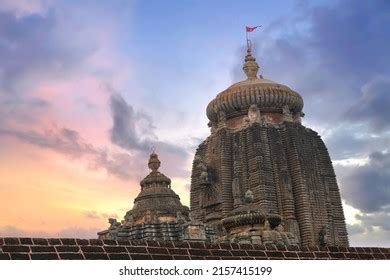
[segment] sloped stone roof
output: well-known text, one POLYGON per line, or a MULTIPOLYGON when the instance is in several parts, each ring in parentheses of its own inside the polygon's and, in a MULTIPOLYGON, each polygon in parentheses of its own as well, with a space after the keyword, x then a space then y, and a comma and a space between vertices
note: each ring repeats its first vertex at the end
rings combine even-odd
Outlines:
POLYGON ((153 211, 156 215, 161 214, 169 214, 176 215, 177 211, 187 216, 188 216, 189 211, 188 207, 181 205, 180 198, 171 188, 171 179, 158 171, 160 164, 157 154, 153 152, 150 157, 148 165, 151 171, 141 182, 141 191, 135 199, 133 209, 127 212, 126 216, 142 216, 148 211, 153 211))

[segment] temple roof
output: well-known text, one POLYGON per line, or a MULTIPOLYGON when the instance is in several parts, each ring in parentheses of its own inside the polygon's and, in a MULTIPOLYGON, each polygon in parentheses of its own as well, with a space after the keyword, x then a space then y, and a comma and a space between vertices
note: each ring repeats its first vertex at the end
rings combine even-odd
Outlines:
POLYGON ((141 191, 135 199, 133 209, 129 211, 126 216, 130 215, 139 217, 143 215, 148 211, 164 214, 176 215, 177 211, 185 215, 188 215, 189 209, 181 204, 179 196, 171 189, 171 180, 166 176, 157 170, 160 168, 160 162, 157 155, 153 152, 150 157, 148 165, 151 171, 141 182, 141 191))
POLYGON ((283 107, 287 105, 290 110, 294 113, 302 112, 303 104, 303 99, 299 94, 288 87, 257 75, 259 67, 249 48, 245 59, 243 69, 247 76, 247 79, 236 83, 232 85, 217 95, 207 106, 207 116, 212 121, 218 121, 218 118, 221 113, 225 114, 226 118, 235 115, 239 112, 245 113, 251 105, 257 105, 261 111, 283 112, 283 107))

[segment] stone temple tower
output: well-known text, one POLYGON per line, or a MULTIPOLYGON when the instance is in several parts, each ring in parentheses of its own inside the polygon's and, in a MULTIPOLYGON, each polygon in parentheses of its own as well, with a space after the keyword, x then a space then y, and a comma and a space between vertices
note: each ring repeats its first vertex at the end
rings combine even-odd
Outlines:
POLYGON ((157 154, 153 152, 150 156, 148 166, 151 171, 140 183, 141 189, 137 197, 135 198, 133 208, 128 211, 122 221, 120 222, 113 218, 108 219, 110 224, 109 228, 98 233, 99 239, 106 240, 155 240, 168 241, 191 240, 201 240, 212 241, 214 233, 213 229, 202 223, 194 221, 189 215, 189 211, 188 207, 181 204, 179 196, 171 189, 171 179, 159 171, 161 163, 157 154))
POLYGON ((217 235, 224 239, 230 239, 245 232, 250 235, 251 227, 247 225, 259 222, 248 219, 248 213, 263 213, 256 216, 264 226, 257 228, 261 239, 267 239, 267 230, 282 231, 302 245, 323 245, 348 246, 348 239, 339 190, 332 164, 326 146, 317 133, 301 124, 303 100, 299 94, 286 86, 257 76, 259 67, 249 48, 243 66, 247 79, 234 84, 217 95, 207 106, 207 116, 210 121, 211 135, 199 145, 193 162, 191 182, 190 209, 192 217, 214 228, 217 235), (245 198, 250 193, 250 206, 245 198))

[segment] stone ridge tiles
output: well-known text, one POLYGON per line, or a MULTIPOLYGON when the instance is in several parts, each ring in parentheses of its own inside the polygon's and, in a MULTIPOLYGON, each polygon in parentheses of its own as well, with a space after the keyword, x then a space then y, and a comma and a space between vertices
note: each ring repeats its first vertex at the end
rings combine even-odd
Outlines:
POLYGON ((193 259, 206 260, 213 259, 217 260, 226 259, 263 259, 274 260, 278 259, 285 260, 341 260, 390 260, 390 248, 364 247, 347 247, 297 246, 271 246, 230 243, 213 243, 190 241, 173 242, 169 241, 137 241, 121 240, 110 242, 93 239, 74 239, 68 238, 64 239, 26 238, 7 238, 0 238, 0 260, 170 260, 193 259))

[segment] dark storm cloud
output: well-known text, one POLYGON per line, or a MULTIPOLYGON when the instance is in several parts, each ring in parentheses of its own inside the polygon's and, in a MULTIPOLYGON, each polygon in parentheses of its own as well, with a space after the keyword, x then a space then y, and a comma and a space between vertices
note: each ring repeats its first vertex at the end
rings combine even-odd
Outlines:
POLYGON ((390 203, 390 152, 374 152, 370 154, 368 164, 359 167, 355 167, 345 172, 341 178, 341 187, 342 197, 345 199, 346 203, 360 210, 364 213, 371 213, 389 209, 390 203))
POLYGON ((54 128, 42 132, 0 128, 0 136, 17 138, 19 140, 44 149, 49 149, 55 151, 71 158, 72 159, 86 159, 90 168, 95 169, 103 168, 110 174, 125 180, 132 178, 138 178, 144 169, 137 166, 134 162, 134 158, 126 153, 113 153, 105 149, 101 149, 96 147, 82 139, 77 131, 66 128, 54 128))

